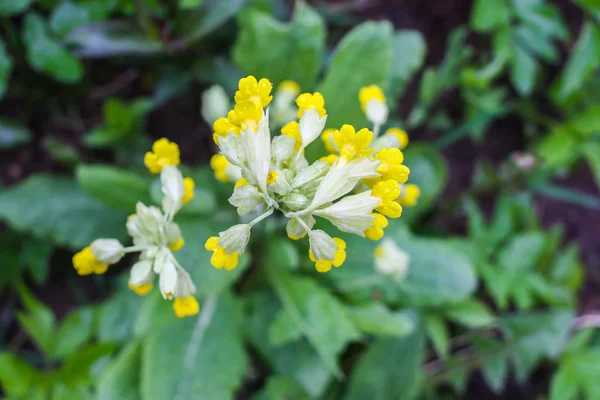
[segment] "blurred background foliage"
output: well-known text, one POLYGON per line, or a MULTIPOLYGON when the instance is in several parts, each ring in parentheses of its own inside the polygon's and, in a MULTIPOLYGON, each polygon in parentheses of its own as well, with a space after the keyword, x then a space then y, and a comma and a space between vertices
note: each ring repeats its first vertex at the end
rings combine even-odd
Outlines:
MULTIPOLYGON (((600 3, 596 0, 461 0, 425 2, 372 0, 299 2, 279 0, 0 0, 0 335, 0 392, 8 399, 395 399, 510 398, 566 400, 600 398, 599 276, 600 174, 600 3), (253 236, 252 250, 232 272, 214 270, 202 245, 208 236, 236 222, 237 216, 227 201, 231 187, 215 180, 207 162, 215 151, 210 124, 201 119, 202 91, 217 83, 232 97, 239 78, 248 74, 268 78, 276 85, 286 79, 296 80, 304 91, 320 91, 325 97, 331 128, 346 123, 367 126, 356 95, 363 85, 381 85, 393 110, 391 125, 406 128, 412 140, 404 155, 413 181, 423 190, 420 201, 385 232, 410 258, 408 275, 397 283, 373 269, 374 242, 343 235, 348 244, 347 263, 331 273, 317 275, 306 257, 307 243, 289 242, 276 221, 253 236), (127 238, 124 223, 138 201, 157 203, 157 184, 144 173, 143 155, 154 139, 164 136, 180 144, 185 172, 197 181, 195 198, 177 217, 187 243, 180 254, 199 290, 200 316, 179 321, 157 292, 140 298, 127 289, 128 258, 104 276, 77 278, 69 258, 96 237, 127 238)), ((321 143, 308 149, 309 159, 325 154, 321 143)))

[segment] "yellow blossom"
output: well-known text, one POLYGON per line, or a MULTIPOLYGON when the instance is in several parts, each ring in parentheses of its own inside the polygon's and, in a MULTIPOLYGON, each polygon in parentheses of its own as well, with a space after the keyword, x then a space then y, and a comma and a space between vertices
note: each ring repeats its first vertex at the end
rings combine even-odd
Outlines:
POLYGON ((371 213, 375 218, 372 223, 374 224, 371 227, 364 231, 365 237, 366 237, 374 241, 381 239, 384 235, 384 228, 388 227, 388 222, 385 216, 381 214, 377 213, 371 213))
POLYGON ((137 286, 131 283, 128 284, 129 288, 137 295, 140 296, 144 296, 148 294, 152 289, 153 288, 153 284, 151 281, 150 283, 144 284, 137 286))
POLYGON ((291 138, 295 139, 294 151, 297 152, 300 150, 302 143, 302 138, 299 131, 299 123, 296 121, 292 121, 284 125, 281 129, 281 133, 291 138))
POLYGON ((229 133, 233 133, 239 136, 240 132, 240 127, 233 124, 225 117, 221 117, 214 122, 213 125, 214 132, 213 137, 214 142, 218 145, 220 137, 226 137, 229 133))
POLYGON ((193 316, 198 314, 200 307, 198 301, 193 297, 195 296, 189 296, 180 298, 176 298, 173 303, 173 308, 177 317, 182 318, 189 316, 193 316))
POLYGON ((393 137, 395 141, 397 141, 399 149, 404 149, 408 144, 409 140, 408 135, 404 130, 397 128, 390 128, 385 131, 384 135, 388 135, 393 137))
POLYGON ((160 140, 155 141, 152 147, 152 151, 145 154, 144 163, 151 173, 156 174, 160 173, 164 167, 171 166, 178 166, 180 163, 180 153, 177 144, 172 142, 165 138, 158 139, 160 140))
POLYGON ((185 177, 183 181, 184 185, 184 193, 182 199, 182 204, 185 204, 184 205, 193 199, 194 195, 195 183, 193 179, 189 177, 185 177))
POLYGON ((313 94, 309 93, 303 93, 296 99, 296 103, 299 108, 298 113, 298 118, 301 118, 305 111, 313 109, 317 111, 317 112, 321 118, 326 114, 324 97, 318 91, 313 94))
POLYGON ((337 153, 338 151, 334 141, 334 134, 336 130, 334 129, 325 129, 322 134, 321 137, 326 149, 329 153, 337 153))
POLYGON ((395 200, 401 205, 410 207, 415 206, 421 193, 420 189, 417 185, 413 184, 405 184, 401 186, 401 191, 400 196, 395 200))
POLYGON ((229 254, 226 253, 226 249, 218 245, 219 237, 210 237, 205 244, 205 249, 213 252, 211 259, 211 265, 218 269, 233 270, 238 264, 238 260, 239 256, 238 252, 233 252, 229 254))
POLYGON ((299 93, 300 91, 300 86, 297 82, 290 80, 285 80, 280 83, 278 87, 278 91, 286 91, 292 93, 299 93))
POLYGON ((235 102, 240 103, 246 101, 250 101, 258 105, 261 109, 269 104, 274 96, 270 95, 272 88, 272 84, 268 79, 264 78, 257 82, 256 78, 251 75, 240 80, 238 85, 239 89, 235 94, 235 102))
POLYGON ((216 154, 211 157, 210 164, 211 168, 214 170, 215 178, 221 182, 229 182, 229 177, 226 172, 227 166, 230 164, 226 157, 220 154, 216 154))
POLYGON ((367 156, 373 152, 373 149, 368 148, 373 138, 373 132, 365 128, 364 128, 357 132, 352 125, 344 124, 341 129, 334 132, 334 142, 340 153, 340 158, 348 162, 353 160, 354 158, 362 156, 367 156))
POLYGON ((79 252, 74 255, 72 259, 73 265, 79 275, 89 275, 93 273, 98 274, 102 274, 106 272, 109 266, 97 260, 92 251, 90 245, 79 252))
POLYGON ((396 218, 400 217, 402 210, 401 205, 393 200, 397 199, 400 194, 400 186, 396 180, 388 180, 379 182, 372 188, 372 196, 381 199, 381 203, 376 208, 380 213, 390 218, 396 218))
POLYGON ((231 123, 244 129, 250 129, 255 132, 257 131, 258 123, 261 119, 263 115, 263 108, 258 104, 250 100, 245 100, 237 103, 232 111, 228 114, 228 118, 231 123))
POLYGON ((338 238, 333 238, 337 246, 337 250, 335 251, 333 260, 327 260, 321 259, 317 260, 311 250, 309 248, 309 257, 311 261, 315 263, 315 267, 317 271, 322 273, 327 272, 333 267, 340 267, 344 262, 346 258, 346 243, 342 239, 338 238))
POLYGON ((375 85, 371 85, 363 88, 359 91, 359 99, 363 113, 366 109, 366 106, 368 102, 372 100, 376 100, 380 102, 385 104, 386 102, 385 96, 383 92, 379 86, 375 85))
POLYGON ((177 251, 181 249, 184 246, 185 242, 184 238, 182 237, 176 241, 168 244, 168 248, 172 251, 177 251))

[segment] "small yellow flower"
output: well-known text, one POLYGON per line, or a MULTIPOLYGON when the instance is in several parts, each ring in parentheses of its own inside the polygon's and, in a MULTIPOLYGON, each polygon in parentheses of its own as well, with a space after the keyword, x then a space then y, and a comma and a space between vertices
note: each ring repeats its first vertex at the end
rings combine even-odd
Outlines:
POLYGON ((239 255, 238 252, 233 252, 229 254, 226 253, 226 249, 218 245, 219 237, 210 237, 205 244, 205 249, 213 252, 211 259, 211 264, 217 269, 233 270, 238 264, 239 255))
POLYGON ((400 186, 396 180, 388 180, 386 181, 381 181, 374 186, 372 190, 372 196, 381 199, 381 203, 376 208, 380 213, 390 218, 397 218, 401 216, 402 210, 401 205, 393 200, 397 199, 400 194, 400 186))
POLYGON ((144 163, 152 174, 156 174, 160 173, 164 167, 171 166, 178 166, 180 163, 180 154, 178 146, 174 143, 165 138, 158 139, 160 140, 155 141, 152 147, 152 151, 145 154, 144 163))
POLYGON ((326 149, 329 153, 337 153, 338 151, 334 141, 334 134, 336 130, 334 129, 325 129, 322 134, 321 137, 326 149))
POLYGON ((381 173, 381 180, 387 180, 391 179, 396 181, 399 183, 403 183, 407 181, 410 173, 410 169, 404 165, 402 165, 403 160, 404 160, 402 152, 396 148, 387 148, 379 151, 376 155, 375 159, 380 160, 380 163, 375 172, 381 173))
POLYGON ((267 184, 270 185, 276 183, 278 175, 279 174, 275 171, 270 171, 267 177, 267 184))
POLYGON ((317 271, 322 273, 327 272, 333 267, 340 267, 344 262, 346 258, 346 242, 339 238, 333 238, 337 246, 337 250, 335 251, 333 260, 325 260, 321 259, 317 260, 311 250, 309 248, 309 257, 312 262, 315 262, 315 267, 317 271))
POLYGON ((264 78, 257 82, 256 78, 251 75, 240 80, 238 85, 239 89, 235 94, 235 102, 240 103, 246 101, 250 101, 258 105, 261 110, 269 104, 274 97, 270 95, 272 88, 272 84, 268 79, 264 78))
POLYGON ((261 119, 263 115, 263 108, 258 104, 250 100, 245 100, 237 103, 232 111, 228 114, 228 118, 231 123, 244 129, 251 129, 256 132, 258 125, 258 123, 261 119))
POLYGON ((364 128, 357 132, 352 125, 344 124, 340 130, 336 130, 333 135, 335 144, 340 153, 340 158, 345 160, 347 162, 352 161, 354 158, 362 156, 367 156, 373 152, 373 149, 368 148, 373 138, 373 132, 365 128, 364 128))
POLYGON ((302 138, 299 131, 299 123, 296 121, 292 121, 284 125, 281 129, 281 133, 291 138, 295 139, 294 151, 297 152, 300 150, 302 143, 302 138))
POLYGON ((384 228, 388 227, 388 222, 385 216, 381 214, 377 213, 371 213, 375 218, 372 223, 374 224, 371 227, 364 231, 365 236, 371 240, 376 241, 380 239, 384 236, 384 228))
POLYGON ((212 156, 210 161, 210 165, 214 172, 216 179, 222 182, 228 182, 229 178, 226 172, 227 166, 230 164, 226 157, 220 154, 216 154, 212 156))
POLYGON ((327 162, 330 166, 334 164, 338 157, 336 154, 330 154, 330 155, 322 157, 318 160, 327 162))
POLYGON ((93 273, 98 274, 102 274, 106 272, 109 266, 97 260, 92 251, 90 245, 79 252, 74 255, 72 259, 73 265, 79 275, 89 275, 93 273))
POLYGON ((284 91, 292 93, 296 93, 296 94, 300 92, 300 86, 297 82, 290 80, 285 80, 280 83, 278 87, 278 91, 284 91))
POLYGON ((421 193, 420 189, 417 185, 413 184, 404 184, 401 188, 401 192, 399 197, 395 200, 401 205, 411 207, 416 205, 421 193))
POLYGON ((395 141, 397 141, 398 145, 397 145, 400 150, 404 149, 408 144, 409 140, 408 135, 404 130, 397 128, 390 128, 385 131, 384 135, 388 135, 394 138, 395 141))
POLYGON ((362 88, 359 93, 359 99, 363 113, 366 109, 366 106, 368 102, 372 100, 376 100, 384 104, 386 103, 386 99, 384 94, 380 87, 376 85, 370 85, 370 86, 362 88))
POLYGON ((296 100, 296 103, 299 108, 298 113, 298 118, 301 118, 305 111, 313 109, 316 110, 321 118, 326 114, 324 97, 318 92, 313 93, 315 94, 305 93, 301 94, 296 100))
POLYGON ((213 125, 214 132, 213 137, 214 142, 218 145, 220 137, 226 137, 230 132, 240 136, 240 127, 233 124, 225 117, 221 117, 214 122, 213 125))
POLYGON ((247 180, 246 179, 242 177, 235 183, 234 188, 235 189, 245 186, 249 184, 247 180))
POLYGON ((131 290, 137 295, 140 296, 144 296, 148 294, 151 291, 153 287, 153 283, 141 284, 143 285, 138 286, 134 285, 131 283, 127 284, 131 290))
POLYGON ((182 204, 184 205, 193 199, 194 195, 195 183, 193 179, 189 177, 185 177, 183 182, 184 184, 184 193, 182 199, 182 204))
POLYGON ((184 246, 185 242, 184 238, 182 237, 176 241, 168 244, 168 248, 172 251, 178 251, 184 246))
POLYGON ((200 307, 198 301, 193 297, 195 296, 189 296, 180 298, 176 298, 173 303, 173 308, 177 317, 182 318, 189 316, 193 316, 198 314, 200 307))

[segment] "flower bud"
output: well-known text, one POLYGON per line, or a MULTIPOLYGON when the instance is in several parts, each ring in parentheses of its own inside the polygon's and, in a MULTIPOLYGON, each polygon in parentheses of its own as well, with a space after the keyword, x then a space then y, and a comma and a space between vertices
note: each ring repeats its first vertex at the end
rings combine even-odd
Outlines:
POLYGON ((310 249, 316 260, 334 260, 335 252, 339 249, 333 238, 323 231, 321 230, 314 230, 309 233, 309 239, 310 249))
POLYGON ((124 248, 118 240, 114 239, 98 239, 91 243, 91 250, 95 258, 102 263, 108 265, 117 263, 124 255, 124 248))
POLYGON ((282 203, 290 210, 295 211, 303 209, 309 204, 307 197, 303 195, 296 191, 294 191, 289 193, 282 198, 282 203))
POLYGON ((148 260, 139 261, 132 266, 130 273, 129 283, 135 286, 140 286, 151 283, 153 280, 155 275, 152 269, 152 262, 148 260))
POLYGON ((162 191, 165 196, 163 199, 163 209, 168 213, 174 214, 181 208, 183 195, 184 195, 184 182, 182 172, 176 167, 164 167, 161 173, 161 179, 162 191))
POLYGON ((229 97, 222 86, 218 85, 214 85, 202 93, 202 102, 201 113, 204 119, 211 125, 220 117, 225 117, 229 111, 230 105, 229 97))
POLYGON ((179 271, 178 280, 176 289, 175 293, 175 297, 180 298, 188 297, 192 295, 196 292, 196 288, 191 279, 190 275, 185 271, 179 271))
POLYGON ((272 153, 275 160, 276 165, 280 165, 283 163, 287 163, 291 159, 294 154, 295 139, 289 137, 285 135, 279 135, 274 138, 272 142, 272 153))
POLYGON ((232 195, 229 199, 230 204, 236 207, 239 215, 244 215, 256 209, 257 206, 263 201, 263 197, 255 186, 251 185, 246 185, 236 188, 232 195))
MULTIPOLYGON (((304 227, 294 218, 289 220, 286 226, 286 231, 289 238, 293 240, 297 240, 304 237, 308 233, 304 227)), ((305 216, 299 217, 310 229, 314 226, 316 222, 314 218, 310 214, 305 216)))
POLYGON ((247 224, 237 224, 224 231, 219 233, 219 237, 218 244, 225 249, 226 254, 236 253, 243 254, 250 238, 251 227, 247 224))
POLYGON ((316 139, 320 136, 325 126, 327 118, 327 115, 321 118, 320 119, 319 114, 316 109, 311 109, 304 112, 299 122, 299 131, 302 138, 302 145, 300 150, 305 148, 316 139))
MULTIPOLYGON (((160 270, 160 274, 159 285, 163 298, 168 299, 172 299, 175 295, 178 284, 179 279, 179 275, 175 265, 170 256, 159 266, 160 270)), ((157 256, 157 263, 159 258, 157 256)), ((157 268, 155 264, 155 269, 157 268)))
POLYGON ((302 189, 308 184, 315 183, 315 181, 317 186, 321 178, 322 178, 326 175, 330 168, 329 163, 322 161, 317 161, 308 167, 301 170, 294 178, 291 183, 291 189, 302 189))

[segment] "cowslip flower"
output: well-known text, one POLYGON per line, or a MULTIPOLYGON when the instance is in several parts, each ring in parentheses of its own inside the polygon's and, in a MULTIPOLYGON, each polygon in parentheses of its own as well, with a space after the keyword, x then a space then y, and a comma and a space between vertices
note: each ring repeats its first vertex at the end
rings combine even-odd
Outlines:
POLYGON ((249 242, 253 226, 278 211, 288 219, 286 230, 289 238, 296 240, 309 237, 309 256, 318 272, 326 272, 343 264, 346 257, 346 245, 343 240, 315 227, 318 218, 326 219, 341 231, 376 240, 381 238, 390 218, 399 218, 402 208, 397 199, 401 193, 401 185, 408 177, 409 169, 401 165, 402 157, 385 151, 391 150, 400 152, 398 148, 373 147, 375 134, 367 128, 357 129, 350 125, 344 125, 339 129, 326 132, 327 138, 338 153, 309 164, 304 155, 304 149, 322 135, 327 118, 325 100, 320 93, 302 93, 296 99, 298 120, 288 122, 281 130, 281 134, 271 137, 268 102, 271 93, 263 89, 269 86, 265 78, 258 81, 252 76, 240 80, 240 92, 255 94, 236 95, 234 111, 250 99, 253 106, 252 123, 245 123, 239 118, 227 118, 231 128, 226 132, 218 132, 219 155, 239 169, 241 176, 229 200, 241 217, 261 209, 261 214, 247 223, 236 225, 206 240, 205 248, 212 253, 211 264, 218 269, 230 270, 236 267, 249 242), (253 85, 259 85, 262 89, 259 97, 253 85), (256 117, 256 109, 260 109, 260 118, 256 117), (247 85, 252 86, 253 90, 246 90, 247 85), (361 193, 351 194, 359 189, 361 193), (371 182, 371 187, 364 183, 371 182))
POLYGON ((161 188, 163 195, 161 207, 147 206, 140 202, 137 203, 135 214, 130 215, 126 223, 126 228, 133 242, 133 246, 125 247, 116 239, 98 239, 73 256, 73 264, 79 275, 104 274, 110 266, 118 262, 128 253, 139 253, 138 261, 131 267, 128 287, 138 295, 146 295, 153 289, 156 274, 163 299, 174 300, 173 307, 176 315, 180 317, 198 314, 199 304, 194 297, 195 287, 188 272, 180 265, 173 253, 181 249, 185 242, 179 227, 173 220, 178 211, 193 198, 194 182, 191 178, 184 178, 179 168, 179 150, 176 144, 162 138, 154 143, 152 152, 147 153, 144 161, 150 172, 160 174, 161 188))

